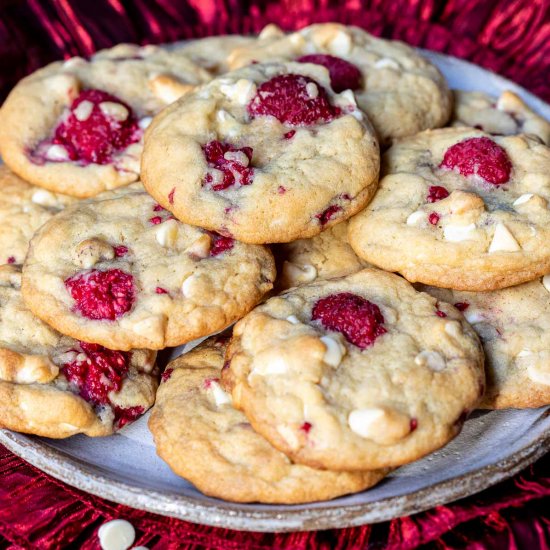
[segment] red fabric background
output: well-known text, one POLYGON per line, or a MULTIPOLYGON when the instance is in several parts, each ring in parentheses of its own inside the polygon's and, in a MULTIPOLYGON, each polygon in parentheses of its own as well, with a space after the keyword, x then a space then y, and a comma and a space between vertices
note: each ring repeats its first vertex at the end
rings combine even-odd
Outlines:
MULTIPOLYGON (((86 55, 119 42, 158 43, 227 32, 257 32, 270 21, 290 30, 313 22, 336 20, 361 26, 376 34, 465 58, 514 80, 550 102, 550 0, 374 0, 370 1, 290 0, 275 1, 235 0, 0 0, 0 101, 19 78, 50 61, 74 55, 86 55)), ((473 497, 417 515, 378 525, 310 533, 275 534, 245 533, 199 526, 130 509, 77 491, 36 470, 0 446, 0 549, 98 548, 96 529, 107 520, 120 517, 130 519, 140 535, 136 542, 152 549, 278 549, 282 548, 311 549, 383 548, 401 550, 421 546, 432 549, 463 548, 476 549, 550 549, 550 460, 548 456, 514 478, 473 497)))

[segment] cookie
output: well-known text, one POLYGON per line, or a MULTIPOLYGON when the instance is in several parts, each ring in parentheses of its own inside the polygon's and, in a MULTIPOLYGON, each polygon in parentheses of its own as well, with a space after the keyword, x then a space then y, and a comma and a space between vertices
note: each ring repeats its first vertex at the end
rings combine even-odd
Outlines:
POLYGON ((199 39, 191 40, 182 45, 180 51, 191 59, 194 63, 208 71, 214 75, 219 75, 229 71, 228 57, 234 49, 248 46, 256 42, 256 37, 238 35, 223 35, 219 36, 211 36, 199 39))
POLYGON ((326 70, 314 65, 288 63, 284 64, 256 64, 220 77, 186 95, 159 115, 146 133, 142 167, 144 185, 157 201, 182 221, 254 244, 285 242, 310 237, 358 212, 368 203, 376 189, 379 164, 378 145, 367 120, 357 108, 352 93, 335 94, 330 88, 326 70))
POLYGON ((514 135, 522 133, 539 138, 545 145, 550 145, 550 123, 527 106, 519 96, 510 91, 503 92, 498 99, 482 92, 477 92, 454 90, 454 110, 451 125, 455 127, 474 127, 493 135, 514 135))
POLYGON ((289 35, 282 35, 272 28, 265 31, 264 38, 251 45, 235 49, 229 57, 229 65, 234 69, 256 62, 277 61, 294 61, 323 66, 328 70, 332 86, 336 92, 352 89, 359 106, 368 116, 383 144, 387 144, 393 139, 414 134, 422 130, 442 126, 447 122, 451 114, 452 97, 444 78, 436 67, 404 43, 377 38, 357 27, 343 25, 336 23, 313 24, 289 35))
POLYGON ((0 152, 6 164, 21 177, 34 184, 50 190, 82 198, 138 180, 144 129, 156 113, 196 85, 209 80, 210 75, 181 53, 167 51, 156 46, 137 47, 126 43, 111 49, 100 51, 88 61, 79 57, 51 64, 20 81, 11 92, 0 111, 0 152))
POLYGON ((350 471, 398 466, 419 458, 443 446, 459 432, 468 412, 477 405, 482 393, 484 380, 482 348, 474 331, 455 308, 417 291, 401 277, 373 269, 366 269, 346 277, 318 282, 293 289, 260 305, 235 325, 231 342, 226 354, 228 368, 223 370, 224 387, 231 388, 234 405, 243 410, 254 428, 272 444, 297 462, 314 467, 350 471))
POLYGON ((459 309, 480 337, 485 351, 486 361, 487 387, 484 398, 479 407, 484 408, 532 408, 550 405, 550 276, 547 275, 541 279, 504 289, 481 293, 456 291, 420 285, 422 289, 438 299, 452 303, 459 309))
POLYGON ((474 129, 454 128, 429 131, 399 141, 386 154, 383 161, 383 175, 378 192, 371 204, 349 223, 349 240, 356 253, 367 261, 388 271, 397 271, 412 282, 420 282, 439 287, 476 291, 494 290, 532 280, 550 271, 550 211, 547 204, 550 199, 550 149, 527 136, 494 137, 474 129))
POLYGON ((372 487, 384 477, 386 470, 355 472, 337 472, 318 470, 294 463, 282 453, 273 448, 268 442, 253 430, 243 413, 232 407, 230 397, 219 384, 220 371, 223 365, 225 345, 212 338, 190 352, 177 358, 167 366, 148 425, 155 440, 158 455, 167 462, 174 472, 188 480, 206 495, 236 502, 256 502, 276 504, 291 504, 325 500, 372 487))
POLYGON ((0 402, 0 426, 11 430, 54 438, 62 438, 81 433, 91 436, 105 436, 133 421, 153 405, 157 385, 156 352, 145 350, 133 350, 129 352, 114 351, 95 344, 78 341, 60 334, 34 316, 23 303, 20 290, 21 271, 18 265, 2 265, 0 269, 0 402))
POLYGON ((347 237, 348 223, 344 222, 330 228, 316 236, 309 239, 302 239, 289 243, 274 245, 272 248, 278 268, 278 276, 275 283, 275 288, 280 291, 317 280, 344 276, 360 270, 369 265, 356 255, 350 245, 347 237))
POLYGON ((33 313, 62 333, 81 340, 94 342, 113 349, 126 350, 133 348, 160 349, 181 344, 220 330, 248 312, 272 286, 275 275, 273 256, 265 247, 248 245, 178 222, 142 190, 105 200, 86 201, 65 210, 41 228, 31 242, 23 273, 23 297, 33 313))
POLYGON ((0 204, 0 248, 2 252, 0 259, 0 264, 22 264, 27 252, 29 242, 36 230, 58 212, 67 206, 75 202, 75 199, 65 195, 57 194, 29 184, 17 176, 4 165, 0 165, 0 193, 2 197, 0 204))

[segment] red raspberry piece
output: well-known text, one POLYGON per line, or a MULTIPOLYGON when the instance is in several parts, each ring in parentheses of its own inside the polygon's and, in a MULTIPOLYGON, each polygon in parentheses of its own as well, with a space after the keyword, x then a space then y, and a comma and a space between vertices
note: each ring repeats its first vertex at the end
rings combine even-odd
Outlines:
POLYGON ((444 187, 440 186, 430 186, 427 198, 427 203, 433 203, 444 199, 449 196, 449 192, 444 187))
POLYGON ((173 372, 173 370, 172 368, 168 368, 162 373, 161 378, 162 381, 165 382, 170 379, 171 376, 173 372))
POLYGON ((341 207, 337 205, 332 205, 325 210, 319 214, 315 216, 319 221, 322 226, 326 225, 338 212, 342 211, 341 207))
POLYGON ((446 318, 447 316, 448 315, 444 312, 438 309, 437 308, 436 312, 435 312, 438 317, 442 318, 446 318))
POLYGON ((170 204, 173 204, 174 202, 175 187, 174 186, 168 195, 168 199, 170 204))
POLYGON ((493 185, 500 185, 509 181, 512 165, 510 160, 505 150, 491 139, 486 137, 466 139, 450 147, 445 153, 443 160, 439 167, 457 171, 464 176, 477 175, 493 185))
POLYGON ((440 215, 439 214, 435 212, 431 212, 428 217, 428 219, 429 223, 436 226, 440 219, 440 215))
POLYGON ((162 217, 158 216, 156 216, 149 219, 149 222, 154 225, 157 225, 163 222, 163 221, 162 217))
POLYGON ((212 246, 210 250, 210 256, 213 257, 223 253, 228 250, 232 249, 234 245, 234 239, 230 237, 226 237, 215 233, 211 233, 212 238, 213 242, 212 246))
POLYGON ((454 304, 454 307, 460 311, 463 312, 466 310, 467 310, 470 305, 468 302, 458 302, 454 304))
POLYGON ((367 348, 375 342, 376 338, 388 332, 383 326, 384 318, 378 306, 360 296, 350 293, 340 293, 328 296, 317 301, 312 310, 312 320, 319 320, 324 328, 342 333, 348 341, 362 349, 367 348))
POLYGON ((278 194, 285 194, 287 190, 284 186, 280 185, 278 188, 278 194))
POLYGON ((310 54, 298 58, 297 61, 303 63, 311 63, 323 66, 328 69, 333 90, 338 93, 348 89, 355 90, 361 87, 361 72, 355 65, 341 58, 326 54, 310 54))
POLYGON ((13 256, 9 256, 7 259, 7 263, 10 264, 14 264, 16 262, 16 258, 13 256))
POLYGON ((127 254, 128 250, 129 249, 125 246, 121 245, 117 246, 114 246, 113 249, 114 249, 115 257, 122 257, 127 254))
POLYGON ((169 294, 167 290, 161 287, 156 287, 155 292, 158 294, 169 294))
POLYGON ((218 378, 205 378, 203 382, 203 388, 206 389, 210 389, 211 386, 213 382, 219 383, 218 382, 221 380, 218 378))
POLYGON ((167 211, 159 204, 155 204, 154 208, 153 206, 153 211, 156 212, 167 211))
POLYGON ((130 310, 135 300, 135 290, 133 280, 133 276, 119 269, 113 269, 105 271, 93 270, 77 274, 65 280, 65 285, 75 302, 75 309, 87 318, 97 320, 114 320, 130 310))
POLYGON ((418 422, 416 418, 411 418, 410 423, 410 431, 412 432, 416 430, 418 426, 418 422))
POLYGON ((136 406, 134 407, 124 408, 118 407, 114 407, 115 423, 118 430, 127 424, 133 422, 138 418, 145 412, 144 407, 140 406, 136 406))
POLYGON ((294 74, 286 74, 277 76, 259 86, 256 95, 249 104, 247 108, 249 115, 254 118, 260 116, 273 116, 282 123, 295 126, 307 126, 329 122, 338 116, 342 112, 339 108, 331 105, 325 89, 313 79, 302 75, 294 74), (307 84, 313 84, 316 90, 315 94, 309 95, 307 84))
POLYGON ((300 426, 300 430, 304 431, 307 435, 308 434, 312 427, 312 424, 308 422, 305 422, 300 426))
POLYGON ((294 130, 290 130, 283 135, 284 139, 290 140, 295 135, 296 131, 294 130))
POLYGON ((74 161, 80 161, 86 164, 90 163, 105 164, 109 163, 115 153, 140 140, 143 133, 129 106, 116 97, 103 91, 95 89, 89 89, 81 92, 71 105, 69 116, 56 127, 52 143, 62 145, 67 149, 70 159, 74 161), (98 105, 103 102, 111 102, 123 105, 129 112, 127 119, 121 121, 103 113, 98 105), (86 120, 79 121, 73 112, 84 101, 90 101, 93 105, 92 112, 86 120))
POLYGON ((118 392, 122 386, 122 382, 128 371, 131 357, 131 352, 116 351, 108 349, 100 345, 83 342, 80 342, 80 348, 87 358, 81 361, 76 360, 63 366, 62 371, 70 382, 77 386, 79 395, 93 404, 105 404, 109 402, 108 394, 112 391, 118 392))
MULTIPOLYGON (((252 159, 253 149, 250 147, 237 148, 230 144, 214 140, 202 147, 209 167, 219 170, 223 173, 223 180, 210 186, 215 191, 223 190, 234 185, 250 185, 253 179, 254 169, 248 166, 252 159), (229 152, 240 152, 244 154, 249 161, 245 164, 236 160, 229 160, 225 158, 225 154, 229 152)), ((210 185, 214 180, 212 174, 207 173, 205 180, 210 185)))

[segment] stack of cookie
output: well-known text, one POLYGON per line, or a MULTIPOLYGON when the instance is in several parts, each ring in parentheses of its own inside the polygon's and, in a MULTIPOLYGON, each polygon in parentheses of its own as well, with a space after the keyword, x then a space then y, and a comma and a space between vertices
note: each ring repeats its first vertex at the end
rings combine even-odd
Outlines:
POLYGON ((11 429, 52 437, 108 435, 143 414, 155 402, 149 424, 161 458, 206 494, 240 502, 292 503, 322 500, 372 487, 394 468, 437 450, 458 434, 470 411, 477 407, 535 407, 550 404, 550 344, 547 340, 550 251, 546 251, 550 188, 550 126, 508 91, 496 100, 479 93, 456 93, 454 99, 438 69, 404 44, 378 39, 357 28, 321 23, 288 35, 270 24, 257 38, 238 36, 203 39, 176 50, 122 45, 85 60, 77 58, 45 67, 16 86, 0 111, 0 151, 10 170, 3 168, 0 238, 4 264, 0 269, 0 424, 11 429), (236 322, 235 326, 169 363, 163 371, 159 388, 155 352, 216 333, 236 322))

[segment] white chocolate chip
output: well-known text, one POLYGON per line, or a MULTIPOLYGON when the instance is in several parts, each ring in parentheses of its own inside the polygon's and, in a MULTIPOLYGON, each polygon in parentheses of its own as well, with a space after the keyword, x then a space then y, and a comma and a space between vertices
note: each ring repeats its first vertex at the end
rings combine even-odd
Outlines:
POLYGON ((495 228, 495 232, 490 246, 488 252, 491 253, 503 251, 504 252, 513 252, 521 250, 521 247, 514 237, 505 225, 499 222, 495 228))
POLYGON ((98 534, 100 545, 103 550, 128 550, 131 546, 135 539, 135 531, 133 525, 127 521, 118 519, 110 521, 102 525, 99 529, 98 534))
POLYGON ((329 42, 328 47, 329 51, 334 55, 339 56, 344 56, 348 55, 351 51, 352 47, 352 41, 350 35, 347 33, 339 30, 335 37, 329 42))
POLYGON ((209 235, 205 233, 197 239, 186 249, 186 253, 201 259, 209 256, 211 248, 212 239, 209 235))
POLYGON ((109 116, 118 121, 123 121, 127 119, 129 115, 128 109, 123 105, 119 103, 107 101, 108 102, 102 102, 99 104, 99 108, 105 116, 109 116))
POLYGON ((31 356, 25 363, 24 366, 17 369, 15 376, 15 383, 28 384, 38 382, 43 383, 51 381, 59 374, 59 368, 52 364, 46 364, 38 357, 35 358, 31 356))
POLYGON ((463 333, 461 323, 455 320, 445 322, 444 330, 447 334, 453 338, 458 339, 462 337, 463 333))
POLYGON ((212 178, 210 184, 214 186, 218 185, 222 183, 224 178, 224 172, 220 170, 213 168, 208 171, 208 173, 212 178))
POLYGON ((249 166, 249 160, 247 156, 244 152, 240 151, 227 151, 224 155, 224 160, 232 161, 236 162, 245 167, 249 166))
POLYGON ((141 129, 145 129, 150 125, 152 121, 152 117, 142 117, 138 122, 138 124, 141 129))
POLYGON ((303 48, 306 42, 305 38, 301 35, 297 33, 292 33, 288 38, 289 42, 296 48, 298 49, 303 48))
POLYGON ((472 223, 465 226, 453 225, 448 225, 443 228, 445 240, 452 242, 458 242, 462 241, 467 240, 471 237, 472 232, 474 232, 476 228, 475 224, 472 223))
POLYGON ((332 367, 335 368, 339 366, 341 362, 343 357, 346 353, 346 349, 344 345, 339 341, 329 336, 322 336, 320 339, 326 347, 325 353, 323 357, 323 362, 332 367))
POLYGON ((284 439, 291 449, 297 449, 299 446, 299 441, 297 436, 294 430, 290 426, 284 425, 278 425, 277 430, 282 437, 284 439))
POLYGON ((42 206, 49 207, 53 207, 58 206, 58 201, 56 196, 51 192, 47 190, 43 189, 37 189, 33 194, 31 200, 33 203, 38 204, 42 206))
POLYGON ((103 260, 111 260, 116 256, 113 247, 108 243, 98 238, 90 238, 82 241, 76 246, 72 254, 72 260, 74 264, 85 269, 90 269, 99 262, 103 260))
POLYGON ((232 405, 232 399, 230 395, 222 389, 219 383, 213 380, 209 380, 209 389, 211 390, 217 407, 220 407, 227 404, 232 405))
POLYGON ((550 385, 550 359, 546 353, 542 358, 538 353, 536 358, 528 363, 527 370, 528 377, 533 381, 540 384, 546 385, 550 385))
POLYGON ((263 376, 272 375, 280 375, 288 372, 288 366, 284 358, 274 355, 270 356, 265 353, 260 360, 254 362, 252 367, 251 374, 263 376))
POLYGON ((361 437, 373 440, 375 442, 383 445, 396 443, 410 433, 410 417, 392 409, 373 407, 353 410, 348 417, 348 424, 351 430, 361 437))
POLYGON ((242 105, 246 105, 256 94, 257 89, 255 83, 246 79, 240 79, 234 84, 221 84, 220 87, 221 92, 231 100, 236 102, 242 105))
POLYGON ((81 363, 88 360, 88 356, 85 353, 81 352, 77 354, 75 358, 76 362, 81 363))
POLYGON ((541 282, 542 282, 542 284, 547 291, 550 292, 550 274, 546 274, 548 275, 544 275, 541 282))
POLYGON ((534 195, 535 194, 529 193, 525 193, 527 194, 523 194, 514 201, 513 204, 514 206, 518 206, 523 204, 529 201, 534 195))
POLYGON ((132 325, 132 330, 137 334, 145 336, 155 341, 163 340, 167 321, 166 316, 161 314, 152 315, 132 325))
POLYGON ((426 366, 432 370, 436 372, 440 372, 446 368, 446 363, 444 358, 438 352, 431 350, 424 350, 415 357, 415 363, 419 366, 426 366))
POLYGON ((287 317, 286 320, 292 324, 297 325, 295 324, 300 324, 300 322, 298 318, 294 315, 291 315, 287 317))
POLYGON ((409 215, 406 221, 406 224, 410 226, 414 226, 426 220, 426 213, 423 211, 415 211, 409 215))
POLYGON ((272 38, 281 37, 285 35, 281 28, 274 24, 270 23, 264 27, 258 36, 259 39, 262 40, 268 38, 272 38))
POLYGON ((306 92, 308 95, 309 99, 314 99, 318 97, 319 92, 318 88, 316 84, 312 82, 310 82, 306 84, 306 92))
POLYGON ((178 236, 178 231, 179 225, 177 221, 170 219, 158 225, 155 234, 157 242, 162 246, 166 248, 172 248, 176 244, 178 236))
POLYGON ((196 278, 192 275, 185 279, 182 285, 182 293, 186 298, 190 298, 193 294, 193 286, 196 282, 196 278))
POLYGON ((310 264, 298 265, 291 262, 284 261, 282 271, 283 277, 293 284, 307 283, 313 281, 317 276, 317 270, 314 266, 310 264))
POLYGON ((73 111, 74 116, 80 121, 84 121, 88 119, 92 113, 94 107, 93 103, 87 100, 83 100, 73 111))
POLYGON ((46 152, 46 159, 52 161, 65 161, 69 160, 69 155, 67 149, 61 145, 55 144, 49 147, 46 152))
POLYGON ((463 314, 467 321, 471 324, 475 324, 481 322, 485 320, 485 317, 482 311, 474 309, 470 307, 468 309, 463 312, 463 314))
POLYGON ((397 61, 394 60, 389 58, 380 58, 374 65, 375 69, 389 68, 397 70, 401 69, 400 68, 400 66, 397 61))
POLYGON ((67 60, 63 63, 63 67, 69 69, 80 66, 86 64, 86 60, 81 57, 76 56, 67 60))
POLYGON ((62 423, 59 423, 59 427, 64 430, 66 431, 75 432, 79 429, 77 426, 67 423, 62 423))

